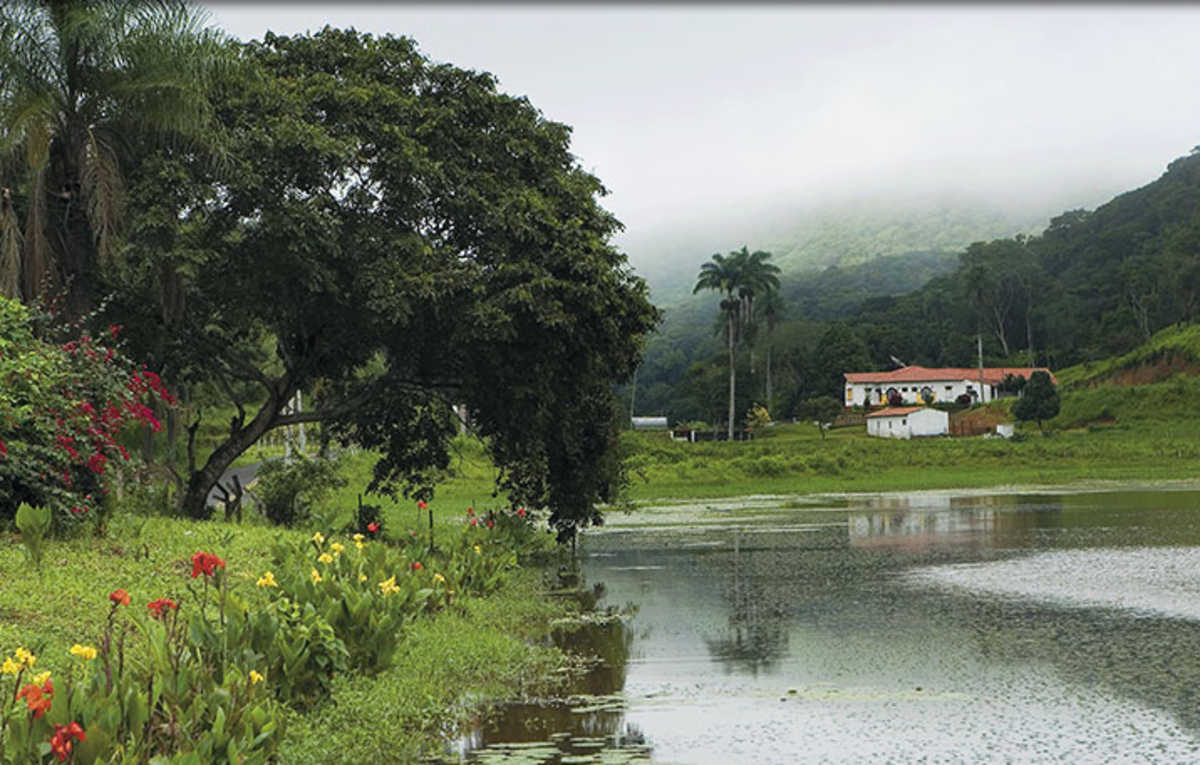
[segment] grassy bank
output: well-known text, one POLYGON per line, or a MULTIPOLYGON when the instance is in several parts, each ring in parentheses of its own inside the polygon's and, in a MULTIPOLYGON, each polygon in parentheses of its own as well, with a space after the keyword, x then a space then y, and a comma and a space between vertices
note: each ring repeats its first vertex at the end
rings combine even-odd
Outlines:
MULTIPOLYGON (((566 606, 544 599, 538 570, 516 570, 504 588, 484 598, 461 597, 454 606, 408 624, 395 665, 375 675, 346 671, 335 678, 329 697, 304 712, 290 711, 279 757, 282 762, 406 762, 423 753, 438 751, 445 736, 490 698, 509 697, 545 683, 562 657, 544 641, 551 622, 566 606)), ((130 594, 134 609, 163 596, 188 604, 192 554, 200 549, 225 558, 231 593, 248 602, 266 603, 266 592, 255 584, 269 564, 267 551, 275 540, 306 541, 312 532, 283 530, 248 522, 242 525, 117 515, 106 537, 85 536, 49 542, 41 572, 28 565, 14 535, 0 538, 0 650, 6 656, 22 645, 38 655, 37 668, 65 677, 79 660, 68 652, 73 644, 97 644, 110 606, 108 593, 123 588, 130 594)), ((131 635, 127 651, 130 661, 140 661, 141 644, 131 635)), ((437 533, 448 542, 456 530, 446 523, 437 533)))
POLYGON ((751 442, 674 443, 663 433, 628 433, 625 437, 635 478, 631 496, 640 501, 675 498, 844 491, 888 491, 999 486, 1019 484, 1056 484, 1095 480, 1150 481, 1196 477, 1200 470, 1200 421, 1192 410, 1200 392, 1200 379, 1179 375, 1165 382, 1131 387, 1102 387, 1065 392, 1060 416, 1049 424, 1049 436, 1043 436, 1035 425, 1021 426, 1022 439, 941 438, 900 441, 867 437, 863 427, 834 430, 823 440, 813 425, 778 425, 751 442))

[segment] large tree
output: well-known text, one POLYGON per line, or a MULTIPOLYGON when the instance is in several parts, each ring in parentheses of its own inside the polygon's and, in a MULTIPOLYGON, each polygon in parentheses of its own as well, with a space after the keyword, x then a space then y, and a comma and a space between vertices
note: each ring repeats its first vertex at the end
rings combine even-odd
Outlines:
POLYGON ((527 100, 498 93, 494 76, 425 60, 411 40, 326 29, 312 36, 268 37, 244 50, 259 76, 239 75, 216 93, 219 117, 231 140, 228 161, 218 165, 167 149, 143 160, 135 193, 146 205, 134 226, 121 310, 142 314, 143 340, 177 361, 188 380, 215 382, 239 409, 226 439, 204 464, 192 466, 182 502, 186 513, 203 515, 205 494, 234 459, 270 429, 306 421, 324 423, 340 438, 383 450, 373 486, 427 492, 436 470, 449 464, 450 406, 463 403, 501 470, 500 482, 514 501, 553 508, 552 522, 566 535, 595 518, 595 504, 612 498, 621 480, 613 427, 611 385, 631 375, 644 337, 659 318, 643 285, 608 241, 621 224, 597 203, 605 189, 570 155, 568 127, 545 119, 527 100), (164 267, 175 274, 168 338, 154 335, 155 321, 165 310, 153 300, 164 267), (283 409, 297 390, 309 391, 316 408, 292 415, 283 409))
POLYGON ((724 294, 720 306, 725 318, 726 343, 728 356, 728 399, 727 436, 732 441, 736 419, 736 353, 743 337, 752 320, 754 297, 779 288, 779 267, 769 262, 771 254, 764 251, 749 252, 746 246, 725 256, 718 253, 713 255, 710 261, 702 264, 693 293, 703 290, 712 290, 724 294))
POLYGON ((124 217, 123 170, 132 157, 167 139, 211 136, 207 90, 214 73, 229 56, 222 35, 205 27, 205 16, 189 4, 173 0, 150 3, 125 0, 20 0, 0 6, 0 252, 0 287, 6 297, 45 298, 49 287, 65 286, 69 314, 80 315, 94 307, 99 265, 117 252, 117 231, 124 217))

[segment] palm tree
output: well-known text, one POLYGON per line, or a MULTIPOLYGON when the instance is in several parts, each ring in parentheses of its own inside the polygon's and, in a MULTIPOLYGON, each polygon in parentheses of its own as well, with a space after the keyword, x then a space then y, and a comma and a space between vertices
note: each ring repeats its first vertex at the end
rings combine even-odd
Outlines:
POLYGON ((123 0, 28 0, 0 6, 0 189, 4 201, 0 210, 1 288, 6 295, 31 300, 45 298, 48 288, 57 281, 67 288, 67 312, 78 317, 93 306, 98 265, 115 256, 115 236, 122 217, 122 162, 167 139, 209 137, 208 83, 222 63, 232 59, 223 34, 206 27, 206 15, 181 0, 146 3, 123 0), (22 231, 14 208, 23 208, 25 221, 22 231))
POLYGON ((729 361, 729 397, 727 430, 728 438, 732 441, 736 417, 735 406, 736 382, 736 352, 745 331, 752 321, 753 301, 756 294, 763 294, 779 286, 778 267, 768 262, 772 254, 761 251, 749 252, 745 246, 739 251, 734 251, 725 256, 714 254, 709 262, 702 264, 693 294, 703 290, 713 290, 725 294, 720 305, 726 319, 726 336, 729 361))
POLYGON ((771 289, 763 294, 762 299, 756 304, 756 314, 765 321, 766 329, 766 385, 765 396, 768 410, 774 418, 772 378, 772 336, 779 320, 786 313, 786 303, 777 289, 771 289))

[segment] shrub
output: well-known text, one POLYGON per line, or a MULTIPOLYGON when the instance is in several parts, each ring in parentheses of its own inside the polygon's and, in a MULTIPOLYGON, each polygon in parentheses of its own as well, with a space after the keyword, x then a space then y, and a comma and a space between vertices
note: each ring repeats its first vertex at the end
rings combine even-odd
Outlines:
POLYGON ((347 484, 347 480, 339 474, 337 460, 320 457, 310 458, 298 453, 291 461, 273 460, 264 463, 259 472, 255 491, 256 503, 260 511, 271 522, 280 525, 291 526, 310 517, 315 506, 332 491, 347 484))
POLYGON ((51 527, 62 530, 85 520, 108 490, 114 473, 121 478, 131 463, 131 455, 117 439, 128 425, 145 425, 157 430, 161 427, 149 406, 175 404, 156 374, 144 369, 138 370, 116 350, 120 326, 110 326, 108 339, 82 335, 57 344, 39 338, 34 329, 36 323, 43 338, 57 331, 46 316, 34 316, 17 301, 0 298, 0 382, 6 394, 0 398, 0 520, 10 520, 20 503, 51 508, 51 527))

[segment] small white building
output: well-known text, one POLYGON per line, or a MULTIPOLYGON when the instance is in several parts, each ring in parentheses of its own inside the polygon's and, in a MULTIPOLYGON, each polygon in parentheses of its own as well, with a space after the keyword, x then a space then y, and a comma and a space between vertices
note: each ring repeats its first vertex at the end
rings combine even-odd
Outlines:
POLYGON ((866 418, 868 436, 905 439, 930 436, 947 435, 949 428, 949 414, 945 411, 924 407, 913 406, 887 408, 868 414, 866 418))
POLYGON ((666 416, 636 416, 631 418, 631 422, 633 430, 664 430, 668 428, 668 420, 666 416))

